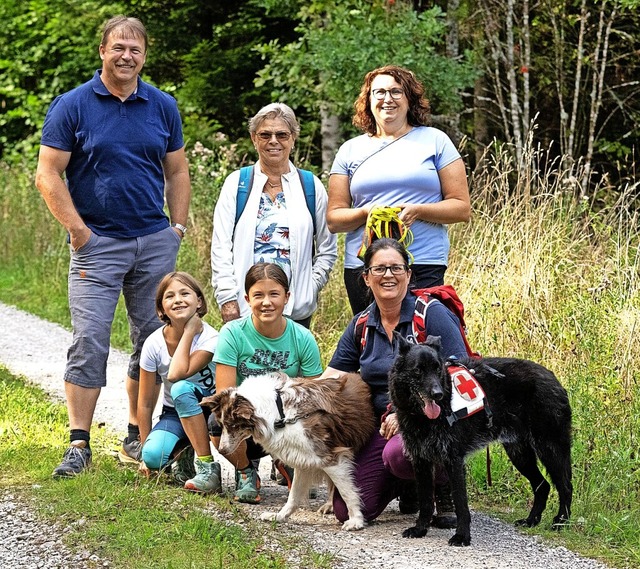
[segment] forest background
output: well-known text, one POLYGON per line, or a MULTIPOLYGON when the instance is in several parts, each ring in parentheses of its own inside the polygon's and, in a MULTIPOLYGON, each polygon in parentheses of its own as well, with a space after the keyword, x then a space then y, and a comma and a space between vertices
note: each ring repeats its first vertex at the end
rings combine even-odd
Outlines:
MULTIPOLYGON (((147 26, 151 41, 143 78, 176 96, 183 118, 193 186, 190 231, 180 252, 179 265, 205 283, 211 300, 209 257, 212 211, 225 176, 256 158, 247 132, 247 120, 263 105, 280 99, 294 107, 303 128, 293 158, 298 166, 311 168, 324 179, 339 144, 356 133, 351 124, 352 106, 366 72, 388 62, 408 66, 425 83, 435 126, 445 130, 458 145, 468 168, 473 214, 471 223, 451 227, 452 251, 448 276, 465 301, 470 340, 481 353, 531 358, 553 369, 569 392, 574 412, 574 522, 562 538, 618 566, 640 566, 640 456, 640 416, 637 331, 640 320, 638 193, 638 141, 640 133, 640 2, 636 0, 452 0, 437 2, 394 0, 238 0, 234 2, 125 0, 114 3, 94 0, 2 0, 0 8, 0 300, 69 326, 66 292, 68 253, 63 229, 56 224, 32 184, 41 128, 52 98, 88 80, 100 65, 97 49, 101 24, 109 17, 121 13, 139 17, 147 26)), ((488 488, 482 460, 470 462, 476 499, 496 509, 507 504, 521 511, 529 491, 498 450, 492 465, 494 485, 488 488)), ((341 257, 322 298, 312 326, 326 362, 350 317, 341 280, 341 257)), ((120 305, 114 327, 114 345, 129 347, 125 313, 120 305)), ((221 325, 216 309, 207 317, 217 326, 221 325)))

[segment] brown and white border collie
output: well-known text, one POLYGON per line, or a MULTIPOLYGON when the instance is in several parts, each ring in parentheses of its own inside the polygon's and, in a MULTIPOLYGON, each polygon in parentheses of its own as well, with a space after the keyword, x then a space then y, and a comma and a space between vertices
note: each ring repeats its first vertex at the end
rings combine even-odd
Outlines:
MULTIPOLYGON (((250 437, 275 459, 279 459, 296 470, 287 502, 279 512, 265 512, 260 518, 269 521, 286 521, 307 497, 310 486, 323 471, 339 491, 348 508, 349 518, 343 525, 344 530, 360 530, 365 524, 361 509, 359 494, 352 477, 354 455, 368 442, 376 426, 369 389, 358 374, 346 374, 338 378, 312 379, 288 377, 282 374, 268 374, 247 378, 239 387, 229 388, 203 400, 201 404, 210 407, 222 429, 219 451, 224 455, 233 452, 242 441, 250 437)), ((330 510, 326 504, 320 509, 325 513, 330 510)))

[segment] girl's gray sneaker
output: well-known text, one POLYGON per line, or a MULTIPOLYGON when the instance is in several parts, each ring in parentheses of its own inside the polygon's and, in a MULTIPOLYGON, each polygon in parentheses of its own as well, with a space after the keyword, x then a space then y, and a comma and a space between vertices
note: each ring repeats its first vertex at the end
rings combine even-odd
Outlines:
POLYGON ((119 450, 118 455, 120 462, 124 463, 139 464, 141 459, 141 450, 142 446, 140 441, 138 438, 131 440, 126 436, 122 443, 121 449, 119 450))
POLYGON ((219 463, 215 462, 204 462, 196 457, 194 463, 196 473, 194 477, 185 483, 184 489, 195 492, 206 493, 220 493, 222 489, 221 484, 221 468, 219 463))

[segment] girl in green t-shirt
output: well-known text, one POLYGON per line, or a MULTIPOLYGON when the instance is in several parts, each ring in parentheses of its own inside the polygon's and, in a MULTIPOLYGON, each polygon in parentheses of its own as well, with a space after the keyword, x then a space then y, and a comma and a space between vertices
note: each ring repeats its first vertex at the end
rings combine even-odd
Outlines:
MULTIPOLYGON (((283 312, 290 295, 288 279, 285 273, 278 265, 271 263, 257 263, 250 268, 245 279, 245 298, 251 309, 251 314, 244 318, 228 322, 221 329, 214 358, 216 365, 216 388, 218 392, 226 388, 238 386, 248 376, 280 371, 292 377, 318 377, 323 371, 319 349, 313 336, 309 330, 284 316, 283 312)), ((236 489, 234 497, 239 502, 256 503, 260 501, 260 479, 252 461, 265 455, 264 450, 248 438, 231 454, 224 457, 236 467, 236 489)), ((214 445, 218 447, 221 430, 213 417, 208 424, 214 445)))

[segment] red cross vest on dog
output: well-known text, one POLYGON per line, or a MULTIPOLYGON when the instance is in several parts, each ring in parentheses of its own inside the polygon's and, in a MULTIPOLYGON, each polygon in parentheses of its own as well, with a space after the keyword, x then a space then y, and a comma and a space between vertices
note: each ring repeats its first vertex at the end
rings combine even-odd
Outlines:
POLYGON ((491 413, 486 402, 486 397, 482 388, 474 376, 472 371, 461 365, 456 365, 455 360, 447 364, 447 370, 451 378, 452 389, 451 398, 451 409, 452 413, 446 418, 450 425, 460 419, 468 417, 484 409, 489 418, 491 413))

